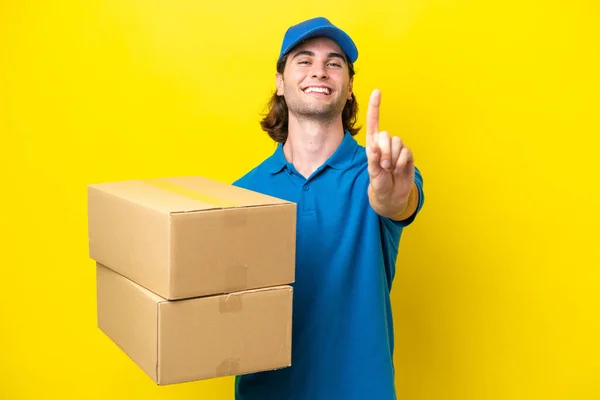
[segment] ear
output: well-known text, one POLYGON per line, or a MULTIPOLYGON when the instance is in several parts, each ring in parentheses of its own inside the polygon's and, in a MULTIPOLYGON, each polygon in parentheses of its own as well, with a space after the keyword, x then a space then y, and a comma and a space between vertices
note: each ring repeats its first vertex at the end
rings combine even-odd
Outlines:
POLYGON ((348 93, 347 97, 349 101, 350 100, 352 99, 353 87, 353 83, 354 77, 350 79, 348 87, 348 93))
POLYGON ((278 73, 276 75, 277 96, 283 96, 284 92, 283 87, 283 78, 282 74, 278 73))

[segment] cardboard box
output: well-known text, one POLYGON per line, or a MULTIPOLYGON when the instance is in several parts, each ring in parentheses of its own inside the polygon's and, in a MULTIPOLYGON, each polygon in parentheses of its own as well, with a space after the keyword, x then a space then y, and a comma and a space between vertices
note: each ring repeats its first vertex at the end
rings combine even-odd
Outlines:
POLYGON ((90 257, 168 300, 190 298, 293 283, 295 276, 296 204, 198 176, 145 180, 135 180, 88 185, 88 225, 90 257))
POLYGON ((156 383, 163 385, 284 368, 291 365, 292 286, 282 286, 244 291, 223 295, 173 301, 167 300, 140 286, 99 263, 96 262, 98 327, 156 383))

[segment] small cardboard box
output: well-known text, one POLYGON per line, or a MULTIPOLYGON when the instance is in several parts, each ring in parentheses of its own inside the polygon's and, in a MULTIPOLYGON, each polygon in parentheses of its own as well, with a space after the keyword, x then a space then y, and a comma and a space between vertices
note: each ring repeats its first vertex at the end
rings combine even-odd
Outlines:
POLYGON ((157 384, 163 385, 284 368, 291 365, 292 287, 287 285, 239 292, 223 295, 173 301, 166 300, 97 262, 97 319, 99 328, 157 384))
POLYGON ((168 300, 190 298, 293 283, 295 276, 296 204, 224 183, 197 176, 144 180, 134 180, 88 185, 88 228, 90 257, 168 300))

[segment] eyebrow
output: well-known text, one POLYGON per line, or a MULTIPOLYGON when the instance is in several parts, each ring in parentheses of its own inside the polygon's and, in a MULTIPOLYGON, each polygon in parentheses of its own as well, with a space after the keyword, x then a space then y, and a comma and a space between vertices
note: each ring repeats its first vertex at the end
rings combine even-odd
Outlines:
MULTIPOLYGON (((307 50, 302 50, 295 54, 292 58, 293 59, 299 56, 304 55, 311 56, 315 56, 314 52, 307 50)), ((330 52, 328 55, 328 58, 339 58, 345 62, 346 62, 346 59, 342 54, 334 52, 330 52)))

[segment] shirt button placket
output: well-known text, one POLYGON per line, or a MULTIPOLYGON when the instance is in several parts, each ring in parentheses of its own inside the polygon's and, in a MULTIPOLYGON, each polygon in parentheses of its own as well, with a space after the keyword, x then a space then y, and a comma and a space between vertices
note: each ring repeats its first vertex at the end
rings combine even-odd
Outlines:
POLYGON ((302 210, 303 214, 308 215, 313 214, 315 210, 315 206, 314 201, 315 201, 314 196, 310 191, 310 185, 306 182, 302 187, 302 210))

